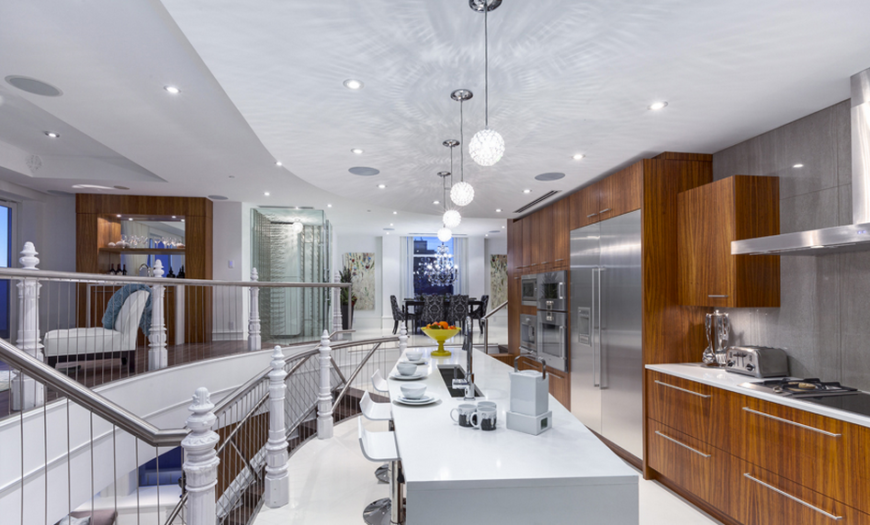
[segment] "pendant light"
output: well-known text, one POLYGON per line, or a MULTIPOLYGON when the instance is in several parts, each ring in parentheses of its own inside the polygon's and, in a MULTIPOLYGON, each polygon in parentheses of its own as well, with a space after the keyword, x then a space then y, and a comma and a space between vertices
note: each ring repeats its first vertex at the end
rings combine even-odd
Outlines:
POLYGON ((488 12, 494 10, 501 4, 501 0, 469 0, 470 7, 475 11, 484 13, 485 39, 485 128, 474 135, 469 144, 469 153, 473 160, 481 166, 494 166, 502 157, 505 150, 505 142, 499 133, 489 128, 488 123, 488 12))
POLYGON ((462 217, 457 209, 447 209, 446 188, 444 185, 447 176, 450 176, 452 182, 453 162, 453 148, 459 145, 459 141, 453 139, 445 140, 442 144, 446 147, 450 147, 451 164, 450 162, 451 170, 448 172, 439 172, 438 175, 444 179, 442 186, 444 193, 442 200, 444 204, 444 212, 442 220, 445 227, 453 229, 460 225, 462 217))
MULTIPOLYGON (((460 182, 452 186, 450 195, 453 202, 458 206, 466 206, 472 202, 474 197, 474 189, 470 184, 464 181, 464 155, 460 149, 461 178, 460 182)), ((452 92, 451 97, 454 100, 460 102, 460 142, 464 141, 463 118, 463 103, 473 97, 473 93, 469 90, 465 89, 459 89, 452 92)))

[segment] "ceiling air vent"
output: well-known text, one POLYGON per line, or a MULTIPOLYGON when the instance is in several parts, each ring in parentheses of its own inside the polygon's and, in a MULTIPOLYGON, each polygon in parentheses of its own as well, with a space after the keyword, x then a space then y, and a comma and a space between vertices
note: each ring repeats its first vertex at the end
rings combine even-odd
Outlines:
POLYGON ((533 207, 547 199, 561 192, 555 189, 546 193, 540 197, 528 203, 522 207, 513 212, 517 214, 522 213, 527 210, 533 207))

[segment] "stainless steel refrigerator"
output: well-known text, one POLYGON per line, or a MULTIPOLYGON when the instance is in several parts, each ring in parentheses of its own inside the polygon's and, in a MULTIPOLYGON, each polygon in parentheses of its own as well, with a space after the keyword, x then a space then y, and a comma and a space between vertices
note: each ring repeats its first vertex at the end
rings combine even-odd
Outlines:
POLYGON ((588 427, 639 458, 643 455, 642 366, 642 312, 641 225, 640 210, 571 231, 571 279, 571 408, 575 416, 588 427))

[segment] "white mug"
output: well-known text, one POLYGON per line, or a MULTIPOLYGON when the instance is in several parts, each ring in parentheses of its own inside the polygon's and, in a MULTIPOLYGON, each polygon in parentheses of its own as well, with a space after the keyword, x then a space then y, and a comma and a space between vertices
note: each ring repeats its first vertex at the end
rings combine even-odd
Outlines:
POLYGON ((474 428, 476 428, 487 431, 494 430, 496 426, 496 417, 497 411, 495 408, 487 406, 483 407, 478 406, 477 410, 469 416, 469 420, 474 428))
POLYGON ((472 414, 474 414, 477 408, 476 404, 464 403, 455 408, 450 411, 450 417, 461 426, 466 427, 472 427, 470 418, 472 414), (458 413, 454 418, 454 412, 458 413))

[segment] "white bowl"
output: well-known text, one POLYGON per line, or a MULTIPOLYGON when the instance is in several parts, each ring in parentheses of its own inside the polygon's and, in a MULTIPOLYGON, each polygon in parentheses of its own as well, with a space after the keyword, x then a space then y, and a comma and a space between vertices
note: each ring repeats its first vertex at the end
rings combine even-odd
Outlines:
POLYGON ((423 384, 415 383, 409 384, 402 384, 401 389, 403 396, 407 399, 413 399, 411 400, 421 399, 424 395, 427 387, 423 384))
POLYGON ((417 365, 409 363, 403 362, 397 364, 397 369, 400 374, 404 376, 409 376, 414 374, 417 369, 417 365))
POLYGON ((422 359, 423 353, 421 350, 407 350, 406 352, 406 356, 408 360, 413 361, 418 361, 422 359))

